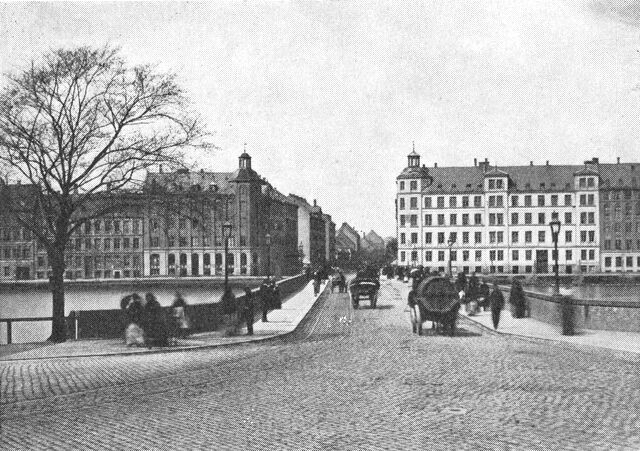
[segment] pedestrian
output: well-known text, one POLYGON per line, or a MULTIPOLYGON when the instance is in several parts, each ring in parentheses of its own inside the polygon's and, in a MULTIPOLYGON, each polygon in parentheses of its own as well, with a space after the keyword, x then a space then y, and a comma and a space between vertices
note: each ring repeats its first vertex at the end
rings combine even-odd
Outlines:
POLYGON ((275 280, 276 279, 273 279, 270 286, 271 290, 271 302, 272 308, 277 309, 281 309, 282 307, 282 302, 281 300, 279 288, 275 280))
POLYGON ((497 283, 494 283, 493 288, 493 292, 490 294, 489 299, 491 311, 493 325, 495 330, 497 330, 500 318, 500 313, 504 306, 505 301, 502 293, 498 287, 497 283))
POLYGON ((150 348, 155 345, 158 346, 166 346, 168 343, 168 327, 165 313, 156 298, 152 293, 145 294, 144 321, 145 344, 150 348))
POLYGON ((269 278, 265 279, 260 287, 259 292, 260 299, 262 312, 262 322, 268 322, 267 316, 270 305, 269 306, 270 300, 270 295, 269 278))
POLYGON ((246 287, 244 288, 245 294, 243 298, 241 298, 239 305, 239 309, 241 317, 240 318, 242 322, 246 322, 247 331, 247 335, 253 335, 254 308, 253 294, 250 288, 246 287))
POLYGON ((314 281, 313 285, 314 289, 314 294, 316 297, 319 293, 320 291, 321 279, 322 281, 320 272, 319 270, 315 273, 314 277, 314 281))
POLYGON ((180 292, 176 292, 174 300, 172 304, 172 309, 171 313, 172 317, 172 338, 176 339, 179 338, 185 338, 188 334, 190 327, 190 323, 186 311, 187 304, 180 292))
POLYGON ((145 342, 144 336, 144 332, 141 326, 144 310, 144 302, 141 296, 136 293, 133 293, 122 298, 121 303, 121 307, 127 316, 127 325, 125 331, 125 344, 128 346, 144 346, 145 342))

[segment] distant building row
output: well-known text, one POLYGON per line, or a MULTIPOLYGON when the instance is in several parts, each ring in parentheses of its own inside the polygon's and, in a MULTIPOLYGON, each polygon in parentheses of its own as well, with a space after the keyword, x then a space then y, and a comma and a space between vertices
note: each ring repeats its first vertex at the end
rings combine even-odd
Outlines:
MULTIPOLYGON (((114 206, 109 214, 84 223, 73 235, 66 253, 66 279, 97 279, 170 276, 223 276, 226 259, 230 275, 288 275, 300 272, 304 265, 318 266, 332 261, 335 254, 335 225, 316 203, 311 207, 304 198, 294 195, 284 196, 251 168, 251 157, 245 152, 239 158, 239 167, 233 172, 191 172, 184 170, 150 173, 141 192, 113 192, 102 196, 95 202, 108 202, 114 206), (228 240, 229 252, 225 258, 225 223, 232 225, 228 240)), ((46 279, 50 273, 47 255, 28 230, 20 225, 16 219, 0 208, 0 280, 46 279)), ((9 190, 12 195, 27 196, 34 186, 1 184, 0 189, 9 190)))
POLYGON ((562 273, 592 272, 640 272, 640 163, 603 164, 596 158, 579 165, 540 165, 492 167, 486 160, 467 167, 428 167, 420 164, 420 157, 414 150, 408 157, 408 165, 397 178, 396 212, 398 245, 398 264, 411 266, 422 265, 434 271, 446 271, 450 264, 452 271, 525 274, 552 272, 554 259, 553 244, 549 223, 557 218, 562 226, 558 242, 558 259, 562 273))

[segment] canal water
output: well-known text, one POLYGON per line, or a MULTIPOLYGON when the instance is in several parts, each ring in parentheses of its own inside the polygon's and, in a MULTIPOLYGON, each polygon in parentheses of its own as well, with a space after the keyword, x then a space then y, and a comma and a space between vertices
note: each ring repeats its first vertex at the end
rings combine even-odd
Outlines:
MULTIPOLYGON (((577 299, 591 300, 636 302, 640 303, 640 285, 612 285, 601 284, 597 285, 586 285, 567 287, 560 286, 560 294, 572 296, 577 299)), ((545 294, 552 295, 554 290, 554 286, 532 286, 526 285, 522 287, 526 290, 545 294)))
MULTIPOLYGON (((65 287, 65 316, 72 311, 91 310, 118 309, 120 300, 125 295, 137 292, 142 295, 149 291, 155 295, 162 306, 170 306, 177 290, 181 293, 188 304, 197 304, 217 302, 222 298, 223 286, 217 282, 209 286, 183 287, 161 286, 150 288, 140 288, 133 285, 86 287, 75 286, 70 284, 65 287)), ((33 287, 1 287, 0 292, 0 318, 37 317, 50 317, 52 313, 52 295, 44 286, 33 287)), ((41 322, 20 322, 12 324, 12 342, 17 343, 36 342, 46 340, 52 330, 50 320, 41 322)), ((260 282, 256 282, 232 287, 236 295, 244 293, 244 286, 257 287, 260 282)), ((7 344, 6 323, 0 323, 0 344, 7 344)))

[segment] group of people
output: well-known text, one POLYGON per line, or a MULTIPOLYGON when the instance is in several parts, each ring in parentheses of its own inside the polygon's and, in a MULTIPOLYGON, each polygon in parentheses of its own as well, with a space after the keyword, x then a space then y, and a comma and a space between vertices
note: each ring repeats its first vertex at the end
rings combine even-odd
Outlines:
POLYGON ((248 335, 253 335, 253 325, 255 316, 256 302, 258 302, 262 312, 262 322, 269 322, 267 317, 269 310, 282 308, 282 302, 279 289, 274 279, 267 277, 262 283, 258 292, 257 301, 250 287, 245 287, 244 291, 244 295, 237 300, 230 287, 227 288, 222 299, 224 309, 226 314, 237 314, 238 320, 238 326, 246 324, 248 335))
POLYGON ((332 294, 337 286, 339 294, 340 293, 346 292, 346 278, 341 269, 337 269, 333 275, 329 279, 329 287, 332 294))
POLYGON ((150 348, 154 346, 168 346, 172 341, 188 336, 190 325, 186 310, 186 302, 180 293, 176 293, 169 314, 165 311, 152 293, 146 293, 144 298, 137 293, 133 293, 122 298, 120 305, 127 318, 127 325, 125 331, 125 345, 130 346, 145 346, 150 348))
POLYGON ((488 284, 484 281, 480 284, 478 278, 473 273, 467 282, 465 273, 460 273, 456 281, 456 285, 460 290, 460 296, 463 303, 475 305, 479 308, 485 309, 489 308, 491 312, 494 329, 498 328, 501 312, 505 305, 504 297, 496 282, 493 283, 492 289, 490 289, 488 284))

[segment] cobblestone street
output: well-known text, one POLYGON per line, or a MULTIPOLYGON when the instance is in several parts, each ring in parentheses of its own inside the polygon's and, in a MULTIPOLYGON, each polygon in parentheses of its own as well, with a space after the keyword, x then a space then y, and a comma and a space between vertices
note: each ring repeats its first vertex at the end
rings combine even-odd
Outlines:
POLYGON ((384 281, 377 310, 369 310, 367 301, 359 310, 352 310, 346 294, 323 295, 293 336, 267 342, 180 353, 14 362, 0 362, 2 389, 2 449, 339 449, 638 449, 640 442, 638 355, 492 334, 465 322, 460 324, 457 337, 434 336, 429 328, 425 336, 412 335, 405 310, 405 284, 384 281))

